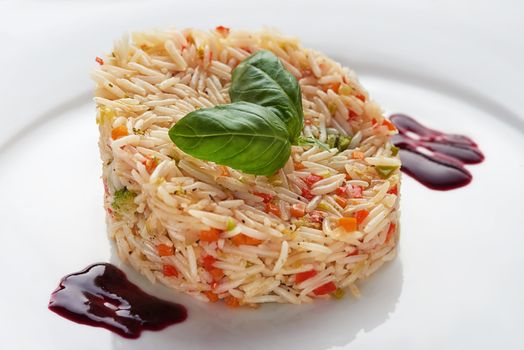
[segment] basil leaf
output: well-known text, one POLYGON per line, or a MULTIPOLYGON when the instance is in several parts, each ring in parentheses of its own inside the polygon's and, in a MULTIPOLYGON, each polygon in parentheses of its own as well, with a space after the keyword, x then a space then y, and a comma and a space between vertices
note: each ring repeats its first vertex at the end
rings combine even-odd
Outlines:
POLYGON ((240 63, 233 72, 229 94, 232 102, 244 101, 253 103, 270 108, 285 124, 291 138, 291 142, 295 144, 303 128, 303 113, 300 87, 296 78, 288 71, 285 68, 279 59, 273 53, 263 50, 255 53, 240 63))
POLYGON ((169 131, 170 138, 182 151, 197 158, 228 166, 246 173, 258 175, 272 175, 276 171, 284 166, 291 154, 291 145, 286 127, 282 120, 269 109, 249 102, 239 102, 231 104, 196 110, 190 113, 176 123, 169 131))

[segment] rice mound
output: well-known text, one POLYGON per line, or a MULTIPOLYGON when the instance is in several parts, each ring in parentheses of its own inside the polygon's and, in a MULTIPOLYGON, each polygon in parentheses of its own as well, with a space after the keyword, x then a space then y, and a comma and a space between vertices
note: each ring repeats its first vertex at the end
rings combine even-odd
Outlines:
POLYGON ((359 83, 354 73, 318 52, 301 47, 297 40, 273 31, 250 32, 218 27, 210 32, 191 29, 134 33, 131 40, 125 37, 115 42, 113 52, 98 61, 101 65, 91 74, 96 83, 95 98, 100 135, 99 144, 103 167, 108 234, 115 241, 119 257, 153 282, 159 281, 174 290, 184 292, 204 301, 224 300, 229 306, 250 305, 271 302, 298 304, 332 296, 341 297, 347 287, 357 297, 360 293, 355 283, 375 272, 383 263, 394 258, 399 235, 399 219, 400 160, 389 138, 395 130, 359 83), (327 146, 293 146, 291 156, 285 167, 270 177, 249 175, 230 168, 193 158, 179 150, 168 137, 168 128, 194 109, 229 103, 228 89, 233 68, 252 53, 261 49, 272 51, 297 79, 301 87, 305 120, 303 136, 316 138, 327 146), (350 225, 356 223, 353 229, 342 224, 341 217, 347 217, 350 225), (379 169, 390 169, 386 175, 379 169))

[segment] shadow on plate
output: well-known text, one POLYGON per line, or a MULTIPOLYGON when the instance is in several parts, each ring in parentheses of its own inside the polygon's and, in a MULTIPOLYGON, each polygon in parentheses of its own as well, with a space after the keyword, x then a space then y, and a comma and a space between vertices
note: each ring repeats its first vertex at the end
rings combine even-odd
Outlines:
POLYGON ((128 266, 123 265, 113 253, 111 261, 126 272, 130 280, 147 292, 164 299, 180 303, 188 308, 188 320, 158 332, 144 332, 138 340, 128 340, 112 334, 112 344, 114 350, 133 349, 250 349, 286 349, 317 350, 346 345, 353 341, 359 332, 368 332, 387 321, 390 314, 394 311, 402 289, 403 279, 402 266, 400 257, 384 266, 366 281, 360 283, 362 297, 358 299, 348 296, 340 300, 320 300, 311 305, 295 305, 267 304, 256 310, 248 309, 231 309, 221 304, 212 304, 200 302, 180 293, 174 293, 167 288, 158 284, 153 286, 143 277, 139 275, 128 266))

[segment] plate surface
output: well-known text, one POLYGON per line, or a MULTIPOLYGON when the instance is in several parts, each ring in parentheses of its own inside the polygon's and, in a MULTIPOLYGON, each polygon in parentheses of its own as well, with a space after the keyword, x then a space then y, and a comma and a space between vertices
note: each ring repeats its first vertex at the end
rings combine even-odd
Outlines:
POLYGON ((5 32, 9 49, 0 59, 6 69, 0 85, 4 106, 0 136, 1 245, 0 264, 4 278, 0 292, 0 347, 8 349, 253 349, 373 349, 387 347, 395 349, 490 349, 501 345, 506 349, 524 348, 524 341, 519 332, 524 321, 524 237, 521 222, 524 187, 511 181, 524 173, 524 119, 517 103, 524 98, 520 83, 524 78, 524 50, 518 39, 524 28, 517 14, 524 11, 522 3, 507 1, 494 9, 480 1, 472 7, 450 1, 400 1, 391 6, 387 1, 331 2, 315 8, 315 2, 238 2, 231 1, 187 3, 181 12, 168 2, 114 2, 4 4, 0 14, 0 32, 5 32), (302 306, 269 305, 257 310, 231 310, 221 306, 198 303, 183 295, 171 295, 164 287, 151 285, 124 266, 131 280, 155 295, 186 304, 190 313, 188 321, 159 332, 145 332, 139 340, 129 341, 101 329, 77 325, 46 310, 49 296, 61 277, 100 260, 119 264, 105 235, 105 229, 94 104, 90 100, 89 70, 94 66, 94 57, 109 49, 112 40, 128 30, 171 26, 209 28, 219 24, 254 29, 269 25, 301 38, 305 45, 316 48, 357 71, 365 87, 388 113, 404 112, 437 129, 465 134, 477 141, 487 157, 485 163, 469 167, 475 178, 470 186, 450 192, 430 191, 405 175, 402 188, 401 247, 399 257, 360 285, 364 296, 358 300, 351 298, 302 306))

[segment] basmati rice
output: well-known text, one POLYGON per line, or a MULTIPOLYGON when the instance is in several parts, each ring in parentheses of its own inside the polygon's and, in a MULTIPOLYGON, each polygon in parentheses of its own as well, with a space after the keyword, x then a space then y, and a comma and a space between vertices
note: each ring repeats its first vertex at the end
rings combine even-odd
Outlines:
POLYGON ((115 240, 119 256, 151 281, 159 281, 175 290, 185 292, 201 300, 208 300, 205 293, 214 292, 219 299, 234 298, 247 305, 271 302, 300 304, 313 301, 319 287, 333 282, 339 288, 349 287, 354 296, 360 294, 356 284, 395 256, 399 232, 398 218, 400 175, 398 168, 385 180, 376 171, 376 166, 400 166, 399 157, 392 155, 391 132, 382 122, 384 118, 380 109, 368 96, 352 72, 318 52, 301 47, 297 40, 273 31, 253 32, 185 29, 136 33, 115 42, 114 50, 104 59, 105 63, 93 72, 99 129, 109 237, 115 240), (232 72, 236 65, 252 53, 261 49, 271 50, 298 80, 302 90, 305 121, 303 136, 312 136, 323 142, 331 138, 350 137, 349 150, 340 152, 335 146, 328 150, 315 146, 293 146, 290 161, 272 177, 255 176, 190 157, 179 150, 169 139, 168 129, 190 111, 230 102, 228 92, 232 72), (359 210, 369 213, 354 232, 346 232, 337 222, 343 216, 354 217, 359 210), (133 194, 132 210, 115 210, 116 193, 124 188, 133 194), (219 230, 218 241, 200 240, 201 231, 219 230), (299 283, 295 282, 296 275, 316 270, 315 276, 299 283), (179 275, 163 276, 163 265, 174 265, 179 275), (124 127, 128 134, 113 140, 112 129, 124 127), (173 254, 166 256, 157 250, 160 244, 173 248, 173 254), (267 200, 263 194, 281 213, 266 212, 267 200), (312 174, 324 178, 310 186, 306 180, 312 174), (296 215, 295 207, 304 209, 304 216, 296 215), (354 159, 353 152, 365 155, 354 159))

